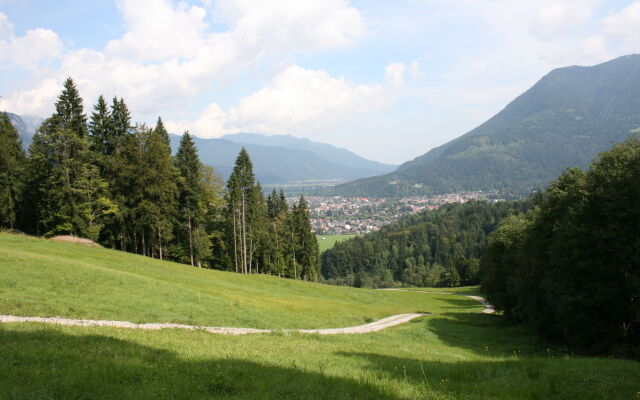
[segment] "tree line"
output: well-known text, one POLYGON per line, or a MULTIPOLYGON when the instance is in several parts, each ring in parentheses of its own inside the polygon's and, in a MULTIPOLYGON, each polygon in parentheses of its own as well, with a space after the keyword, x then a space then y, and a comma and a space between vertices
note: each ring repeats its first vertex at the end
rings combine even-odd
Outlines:
POLYGON ((371 233, 338 243, 332 248, 321 254, 321 273, 328 283, 361 287, 427 286, 455 286, 475 284, 479 282, 478 274, 479 260, 483 253, 488 235, 497 227, 499 222, 508 215, 525 211, 530 205, 528 201, 491 203, 484 201, 471 201, 464 204, 447 204, 436 210, 426 210, 414 215, 404 217, 392 224, 382 227, 380 231, 371 233))
POLYGON ((568 344, 575 348, 600 352, 633 348, 640 349, 640 206, 640 138, 632 138, 597 157, 586 172, 579 169, 569 169, 550 185, 548 189, 535 195, 535 205, 528 213, 512 216, 504 220, 489 239, 487 250, 480 263, 483 289, 489 301, 509 318, 529 324, 547 338, 568 344))
POLYGON ((6 113, 0 113, 0 227, 40 236, 73 235, 88 238, 106 247, 195 266, 228 270, 243 273, 265 273, 298 279, 315 280, 319 278, 318 246, 311 227, 308 204, 302 195, 296 204, 288 205, 283 192, 274 191, 265 198, 260 185, 256 180, 248 153, 243 149, 238 156, 233 172, 225 186, 212 168, 200 162, 195 144, 189 132, 185 132, 174 157, 171 151, 168 133, 160 117, 153 127, 132 123, 129 110, 123 99, 115 97, 110 104, 100 95, 89 118, 84 113, 83 102, 73 81, 68 78, 55 104, 55 112, 37 129, 27 153, 23 150, 18 134, 6 113))

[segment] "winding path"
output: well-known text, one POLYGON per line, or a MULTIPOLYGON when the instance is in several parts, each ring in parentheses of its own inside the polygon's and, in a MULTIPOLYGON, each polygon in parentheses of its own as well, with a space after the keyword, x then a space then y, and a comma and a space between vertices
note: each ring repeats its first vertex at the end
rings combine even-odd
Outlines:
MULTIPOLYGON (((55 317, 26 317, 7 315, 0 315, 0 323, 16 323, 31 322, 60 325, 93 327, 98 326, 134 329, 157 330, 166 329, 202 330, 216 334, 239 335, 247 334, 283 332, 328 335, 337 334, 358 334, 375 332, 407 322, 411 320, 429 314, 427 313, 409 313, 390 316, 367 324, 352 327, 325 329, 274 330, 268 329, 241 328, 231 327, 213 327, 166 323, 150 323, 138 324, 126 321, 74 319, 55 317)), ((483 297, 463 295, 483 303, 486 307, 481 313, 494 313, 493 308, 483 297)), ((428 293, 451 294, 453 293, 416 291, 404 289, 385 289, 397 291, 410 291, 420 293, 428 293)))
POLYGON ((191 330, 203 330, 208 332, 217 334, 238 335, 257 333, 290 332, 327 335, 336 334, 355 334, 375 332, 404 323, 427 314, 425 313, 410 313, 395 315, 363 325, 343 328, 323 329, 280 330, 226 327, 213 327, 166 323, 149 323, 139 324, 123 321, 74 319, 55 317, 25 317, 6 315, 0 315, 0 323, 9 323, 32 322, 61 325, 80 326, 101 326, 121 328, 153 330, 167 329, 167 328, 191 330))

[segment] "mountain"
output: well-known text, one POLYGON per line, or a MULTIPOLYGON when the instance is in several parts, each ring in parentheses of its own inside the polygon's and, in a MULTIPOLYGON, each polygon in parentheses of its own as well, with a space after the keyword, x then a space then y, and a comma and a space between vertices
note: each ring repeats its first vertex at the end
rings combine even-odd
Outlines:
MULTIPOLYGON (((202 162, 212 166, 225 178, 231 173, 236 158, 242 147, 246 148, 252 160, 257 179, 263 184, 271 185, 276 184, 311 182, 337 182, 356 179, 386 172, 393 170, 394 166, 367 160, 348 151, 325 144, 283 135, 236 134, 217 139, 207 139, 194 137, 202 162)), ((180 139, 179 135, 171 135, 171 145, 174 152, 178 148, 180 139)))
POLYGON ((330 145, 325 143, 315 142, 305 138, 299 138, 289 135, 266 135, 250 133, 227 134, 221 138, 241 143, 275 147, 283 147, 306 151, 310 152, 321 158, 334 164, 340 165, 345 167, 358 169, 374 175, 386 173, 393 171, 397 166, 382 163, 366 159, 348 150, 330 145))
POLYGON ((21 140, 25 149, 30 145, 33 136, 36 130, 41 124, 45 120, 42 118, 37 116, 27 115, 19 115, 7 112, 10 120, 18 132, 21 140))
POLYGON ((592 67, 573 66, 553 70, 493 117, 468 133, 400 166, 397 170, 389 174, 355 181, 324 190, 322 194, 369 196, 395 196, 413 193, 440 193, 475 190, 498 190, 514 192, 523 192, 542 187, 569 166, 586 167, 594 156, 607 149, 615 142, 623 141, 630 135, 640 133, 640 55, 635 54, 621 57, 592 67))

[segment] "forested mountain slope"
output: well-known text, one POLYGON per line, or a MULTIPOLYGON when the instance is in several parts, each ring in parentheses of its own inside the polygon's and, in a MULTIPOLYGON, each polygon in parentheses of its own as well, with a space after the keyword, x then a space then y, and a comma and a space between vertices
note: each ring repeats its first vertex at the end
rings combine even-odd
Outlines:
POLYGON ((289 148, 307 151, 312 153, 326 161, 352 169, 361 170, 369 174, 381 174, 390 172, 396 169, 398 165, 390 165, 366 159, 348 150, 325 143, 317 142, 304 138, 300 138, 290 135, 267 135, 251 133, 226 134, 221 138, 239 143, 248 144, 255 144, 264 146, 289 148))
POLYGON ((591 67, 574 66, 553 70, 491 119, 464 135, 400 166, 397 170, 390 174, 364 179, 337 186, 324 192, 328 194, 379 196, 404 195, 410 193, 438 193, 474 190, 528 191, 543 187, 566 168, 572 166, 584 168, 596 154, 640 131, 640 55, 635 54, 622 57, 591 67))
MULTIPOLYGON (((383 164, 364 159, 344 149, 339 149, 329 145, 307 141, 289 136, 284 139, 273 136, 266 136, 255 134, 242 134, 238 135, 227 135, 223 138, 217 139, 193 138, 199 150, 199 154, 203 162, 214 167, 218 173, 226 179, 234 165, 235 157, 242 148, 246 148, 252 159, 258 180, 263 184, 282 184, 292 182, 325 181, 345 181, 379 174, 392 168, 383 164), (337 161, 342 153, 344 161, 337 161)), ((171 135, 172 148, 177 148, 181 136, 171 135)))

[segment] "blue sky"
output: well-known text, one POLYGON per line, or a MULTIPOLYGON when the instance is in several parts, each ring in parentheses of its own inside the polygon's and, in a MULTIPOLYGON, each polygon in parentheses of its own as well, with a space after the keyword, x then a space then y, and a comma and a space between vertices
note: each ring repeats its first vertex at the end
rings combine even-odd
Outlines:
POLYGON ((89 113, 98 95, 124 97, 136 122, 153 122, 160 115, 176 134, 188 129, 197 136, 214 137, 236 132, 290 134, 344 147, 378 162, 402 163, 467 132, 490 117, 552 69, 569 65, 591 65, 626 54, 640 52, 640 1, 556 0, 351 0, 190 0, 116 0, 70 1, 0 0, 0 109, 22 114, 49 115, 64 78, 71 75, 77 83, 89 113))

